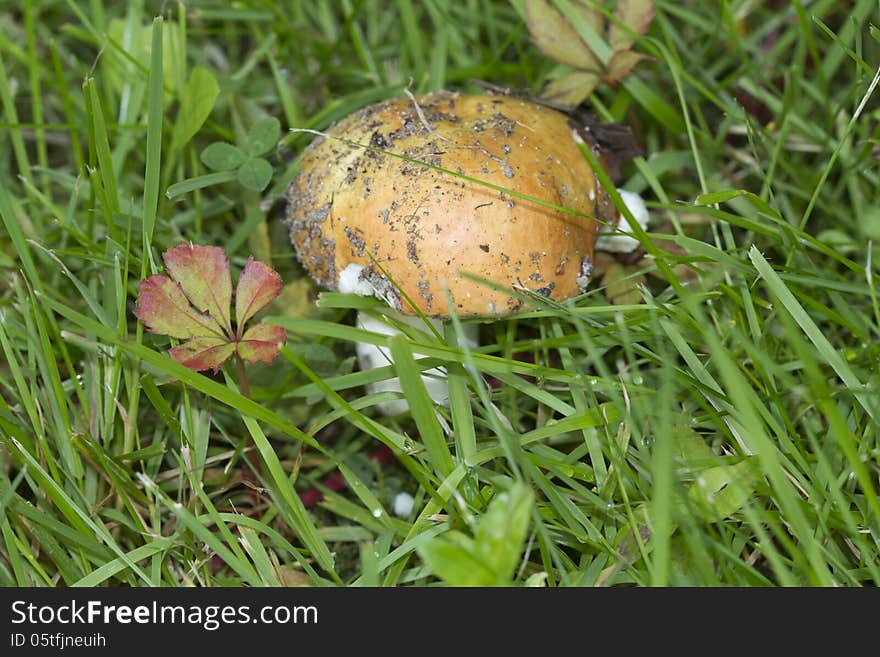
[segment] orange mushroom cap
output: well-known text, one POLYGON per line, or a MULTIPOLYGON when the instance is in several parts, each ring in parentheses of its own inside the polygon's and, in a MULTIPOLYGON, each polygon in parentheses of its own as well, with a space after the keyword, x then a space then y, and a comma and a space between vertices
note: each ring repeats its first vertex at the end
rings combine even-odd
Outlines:
MULTIPOLYGON (((319 285, 338 290, 341 272, 355 265, 358 278, 404 314, 416 314, 406 297, 426 316, 449 317, 444 285, 448 289, 458 316, 504 316, 522 308, 521 298, 462 276, 463 271, 506 288, 526 289, 558 302, 581 293, 589 280, 599 220, 613 224, 618 215, 577 143, 590 137, 574 128, 566 114, 521 98, 498 95, 468 95, 440 92, 416 98, 395 99, 369 106, 340 121, 312 143, 303 154, 303 170, 287 189, 289 230, 300 261, 319 285), (571 209, 566 213, 528 198, 571 209)), ((588 142, 601 161, 598 146, 588 142)))

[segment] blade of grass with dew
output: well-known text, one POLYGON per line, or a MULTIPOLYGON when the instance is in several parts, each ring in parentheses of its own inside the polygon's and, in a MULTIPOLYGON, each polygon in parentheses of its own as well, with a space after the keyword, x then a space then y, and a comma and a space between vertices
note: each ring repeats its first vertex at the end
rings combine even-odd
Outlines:
POLYGON ((311 581, 319 585, 332 585, 333 583, 319 575, 311 565, 308 559, 276 530, 257 519, 231 513, 221 513, 220 515, 224 522, 230 523, 249 528, 258 534, 264 535, 277 549, 281 549, 290 554, 309 576, 311 581))
MULTIPOLYGON (((759 273, 766 282, 775 296, 816 348, 823 359, 837 374, 872 419, 877 420, 877 396, 870 393, 812 320, 788 288, 757 249, 753 247, 749 254, 759 273)), ((844 420, 836 408, 828 405, 827 401, 819 402, 827 413, 832 413, 827 417, 842 449, 848 460, 875 514, 880 518, 880 504, 869 473, 857 451, 856 444, 852 432, 846 428, 844 420)))
POLYGON ((17 538, 11 528, 7 517, 4 513, 0 519, 0 528, 5 546, 4 552, 12 569, 14 578, 16 585, 21 587, 33 585, 32 581, 25 571, 25 566, 17 538))
MULTIPOLYGON (((350 326, 319 320, 272 316, 264 318, 265 323, 281 326, 294 333, 306 335, 320 335, 352 342, 362 342, 387 347, 389 343, 389 336, 370 332, 350 326)), ((521 374, 528 376, 541 377, 548 381, 563 382, 567 383, 578 379, 582 375, 561 369, 537 365, 469 351, 469 357, 478 365, 480 370, 493 374, 497 372, 521 374)), ((411 341, 411 348, 421 356, 442 359, 447 362, 464 363, 466 359, 460 350, 452 349, 440 344, 411 341)))
POLYGON ((197 190, 223 183, 230 182, 236 179, 236 171, 221 171, 195 177, 170 185, 165 193, 166 197, 170 200, 197 190))
POLYGON ((309 549, 316 560, 332 577, 337 578, 334 568, 334 560, 329 549, 326 544, 318 535, 314 523, 299 497, 293 489, 285 474, 276 454, 259 425, 253 418, 245 416, 242 418, 263 460, 267 467, 276 487, 276 492, 280 497, 282 512, 286 510, 285 516, 287 520, 309 549))
POLYGON ((240 536, 240 542, 250 557, 256 571, 260 577, 263 586, 272 587, 278 587, 282 586, 268 553, 259 538, 255 530, 246 526, 240 526, 239 530, 240 536))
POLYGON ((305 362, 286 348, 282 347, 281 353, 308 377, 312 382, 314 393, 322 393, 326 395, 331 405, 340 410, 344 411, 346 419, 350 421, 356 426, 379 440, 391 448, 406 452, 408 442, 402 434, 385 427, 358 412, 308 368, 305 362))
POLYGON ((12 148, 19 174, 28 180, 32 180, 31 166, 19 126, 20 124, 14 99, 11 93, 12 88, 4 62, 4 58, 0 58, 0 102, 3 108, 3 114, 9 127, 8 132, 12 144, 12 148))
POLYGON ((363 483, 353 470, 343 463, 339 464, 339 470, 343 476, 349 488, 361 502, 371 514, 375 518, 386 528, 390 528, 390 517, 380 501, 367 485, 363 483))
POLYGON ((866 390, 864 385, 797 301, 792 293, 757 248, 753 246, 749 251, 749 257, 756 269, 773 293, 791 315, 817 349, 822 358, 838 375, 873 420, 880 420, 880 408, 877 397, 866 390))
POLYGON ((23 447, 19 442, 13 439, 12 444, 27 464, 34 476, 36 476, 45 491, 66 517, 80 533, 88 532, 100 537, 114 553, 124 561, 127 567, 145 583, 150 584, 148 576, 135 563, 128 559, 104 526, 95 522, 88 513, 83 510, 70 499, 59 485, 23 447))
MULTIPOLYGON (((108 228, 113 227, 112 216, 120 211, 119 199, 116 173, 114 169, 105 117, 94 78, 87 78, 83 84, 83 91, 87 100, 87 116, 90 126, 90 150, 93 154, 96 162, 97 175, 104 193, 102 199, 105 204, 105 214, 108 218, 108 228)), ((114 238, 118 240, 119 236, 114 234, 114 238)))
POLYGON ((138 562, 158 554, 165 554, 177 545, 173 538, 158 538, 134 549, 125 554, 125 559, 118 557, 108 561, 99 567, 93 570, 77 581, 71 584, 72 587, 85 588, 94 588, 128 568, 126 562, 138 562))
MULTIPOLYGON (((145 486, 153 488, 159 494, 159 498, 169 511, 175 516, 182 527, 187 530, 210 550, 209 556, 204 557, 210 560, 210 553, 215 554, 247 583, 252 586, 259 586, 263 584, 259 576, 247 559, 237 554, 213 532, 209 529, 208 525, 181 504, 170 499, 154 487, 152 483, 142 479, 145 486)), ((236 540, 234 544, 238 548, 236 540)))

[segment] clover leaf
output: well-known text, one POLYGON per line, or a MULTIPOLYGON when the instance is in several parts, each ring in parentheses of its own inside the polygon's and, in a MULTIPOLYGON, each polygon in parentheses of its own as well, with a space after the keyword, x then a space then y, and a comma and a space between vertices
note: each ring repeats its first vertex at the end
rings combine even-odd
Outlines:
POLYGON ((280 138, 281 132, 280 122, 275 117, 268 117, 255 122, 249 131, 246 152, 231 144, 224 142, 215 142, 206 147, 200 155, 201 161, 209 168, 215 171, 235 171, 238 182, 246 188, 259 192, 263 191, 269 183, 273 174, 273 167, 264 157, 274 148, 280 138))

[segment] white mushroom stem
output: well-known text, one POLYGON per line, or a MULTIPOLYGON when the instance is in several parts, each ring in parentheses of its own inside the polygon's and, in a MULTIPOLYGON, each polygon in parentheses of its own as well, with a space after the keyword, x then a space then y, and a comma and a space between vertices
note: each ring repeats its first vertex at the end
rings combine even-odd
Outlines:
MULTIPOLYGON (((623 253, 632 253, 641 243, 632 236, 633 232, 629 223, 623 215, 618 215, 617 227, 601 226, 595 248, 600 251, 623 253)), ((625 190, 617 189, 622 200, 642 229, 646 229, 649 221, 649 214, 644 201, 639 194, 625 190)))
MULTIPOLYGON (((352 262, 340 272, 338 280, 338 291, 345 293, 352 293, 364 296, 375 295, 381 297, 371 284, 360 276, 363 269, 361 265, 352 262)), ((359 367, 363 371, 394 364, 389 348, 367 343, 359 342, 355 345, 359 367)), ((439 367, 425 370, 421 376, 431 400, 442 405, 447 405, 449 396, 445 368, 439 367)), ((357 327, 371 332, 389 336, 401 333, 393 325, 360 311, 357 316, 357 327)), ((393 377, 366 385, 368 394, 377 394, 383 392, 403 392, 398 377, 393 377)), ((377 409, 385 415, 397 415, 409 409, 406 398, 377 403, 377 409)), ((394 317, 397 321, 423 330, 427 329, 422 318, 414 316, 406 316, 398 314, 394 317)), ((478 326, 474 324, 464 324, 463 328, 465 338, 472 347, 477 347, 478 326)), ((444 321, 431 318, 427 319, 442 336, 444 329, 444 321)), ((418 359, 423 356, 416 352, 414 356, 418 359)))

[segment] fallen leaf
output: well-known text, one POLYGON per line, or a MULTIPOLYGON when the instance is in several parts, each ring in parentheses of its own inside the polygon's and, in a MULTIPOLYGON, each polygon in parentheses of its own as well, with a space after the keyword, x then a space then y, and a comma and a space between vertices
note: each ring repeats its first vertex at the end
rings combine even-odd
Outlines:
POLYGON ((241 339, 237 344, 238 355, 243 359, 249 362, 261 361, 270 364, 278 354, 280 345, 285 341, 285 331, 282 327, 259 323, 246 331, 241 339))
POLYGON ((208 312, 227 332, 231 332, 231 325, 229 316, 232 293, 228 258, 222 248, 216 247, 186 244, 166 250, 163 259, 167 270, 171 276, 180 286, 192 305, 202 312, 208 312))
POLYGON ((281 290, 281 278, 272 268, 250 256, 240 276, 236 291, 236 313, 237 335, 241 336, 244 324, 271 301, 278 296, 281 290))
POLYGON ((304 276, 283 286, 280 294, 273 304, 273 311, 291 317, 306 317, 316 310, 313 298, 315 287, 310 277, 304 276))
POLYGON ((630 50, 615 52, 608 64, 607 71, 601 78, 607 82, 618 82, 627 76, 638 62, 645 59, 650 59, 646 55, 630 50))
POLYGON ((654 16, 654 0, 618 0, 614 5, 614 20, 607 20, 598 0, 568 0, 563 11, 547 0, 525 0, 524 16, 533 41, 545 55, 577 70, 565 73, 546 84, 541 97, 556 106, 573 109, 588 97, 600 80, 609 83, 619 82, 629 74, 638 62, 649 57, 631 50, 639 36, 646 33, 654 16))
POLYGON ((628 267, 614 261, 606 270, 602 279, 602 284, 606 298, 614 305, 632 305, 642 303, 643 299, 638 289, 639 285, 645 285, 646 279, 643 274, 636 275, 637 269, 633 267, 628 267))
MULTIPOLYGON (((269 223, 264 213, 262 218, 255 222, 254 226, 248 236, 247 243, 251 253, 256 260, 265 261, 271 260, 272 248, 272 239, 269 232, 269 223)), ((253 208, 249 212, 261 212, 257 208, 253 208)))
MULTIPOLYGON (((544 54, 560 62, 577 68, 597 70, 601 68, 600 62, 593 52, 584 42, 566 18, 545 0, 526 0, 524 8, 527 24, 536 45, 544 54)), ((596 31, 601 33, 601 18, 596 27, 596 31)), ((584 2, 577 2, 583 8, 584 2)))
POLYGON ((625 29, 612 21, 609 28, 609 41, 613 50, 617 52, 630 49, 635 42, 635 37, 646 33, 654 15, 654 0, 618 0, 613 14, 629 29, 625 29))
POLYGON ((285 339, 285 330, 281 327, 259 323, 245 330, 245 324, 280 294, 281 277, 269 266, 250 257, 240 275, 236 293, 236 332, 232 329, 230 314, 232 295, 229 261, 222 248, 187 244, 165 251, 164 260, 169 276, 155 275, 140 282, 135 315, 152 331, 185 341, 169 349, 169 354, 173 359, 196 371, 211 369, 216 372, 227 359, 235 355, 246 361, 272 363, 285 339))
POLYGON ((546 85, 541 95, 542 99, 564 108, 574 108, 584 101, 594 90, 600 79, 597 73, 582 71, 573 71, 553 80, 546 85))
POLYGON ((166 276, 156 275, 141 282, 135 314, 147 327, 152 332, 180 339, 186 339, 200 335, 213 334, 222 335, 222 328, 212 317, 197 312, 193 309, 180 286, 166 276))

